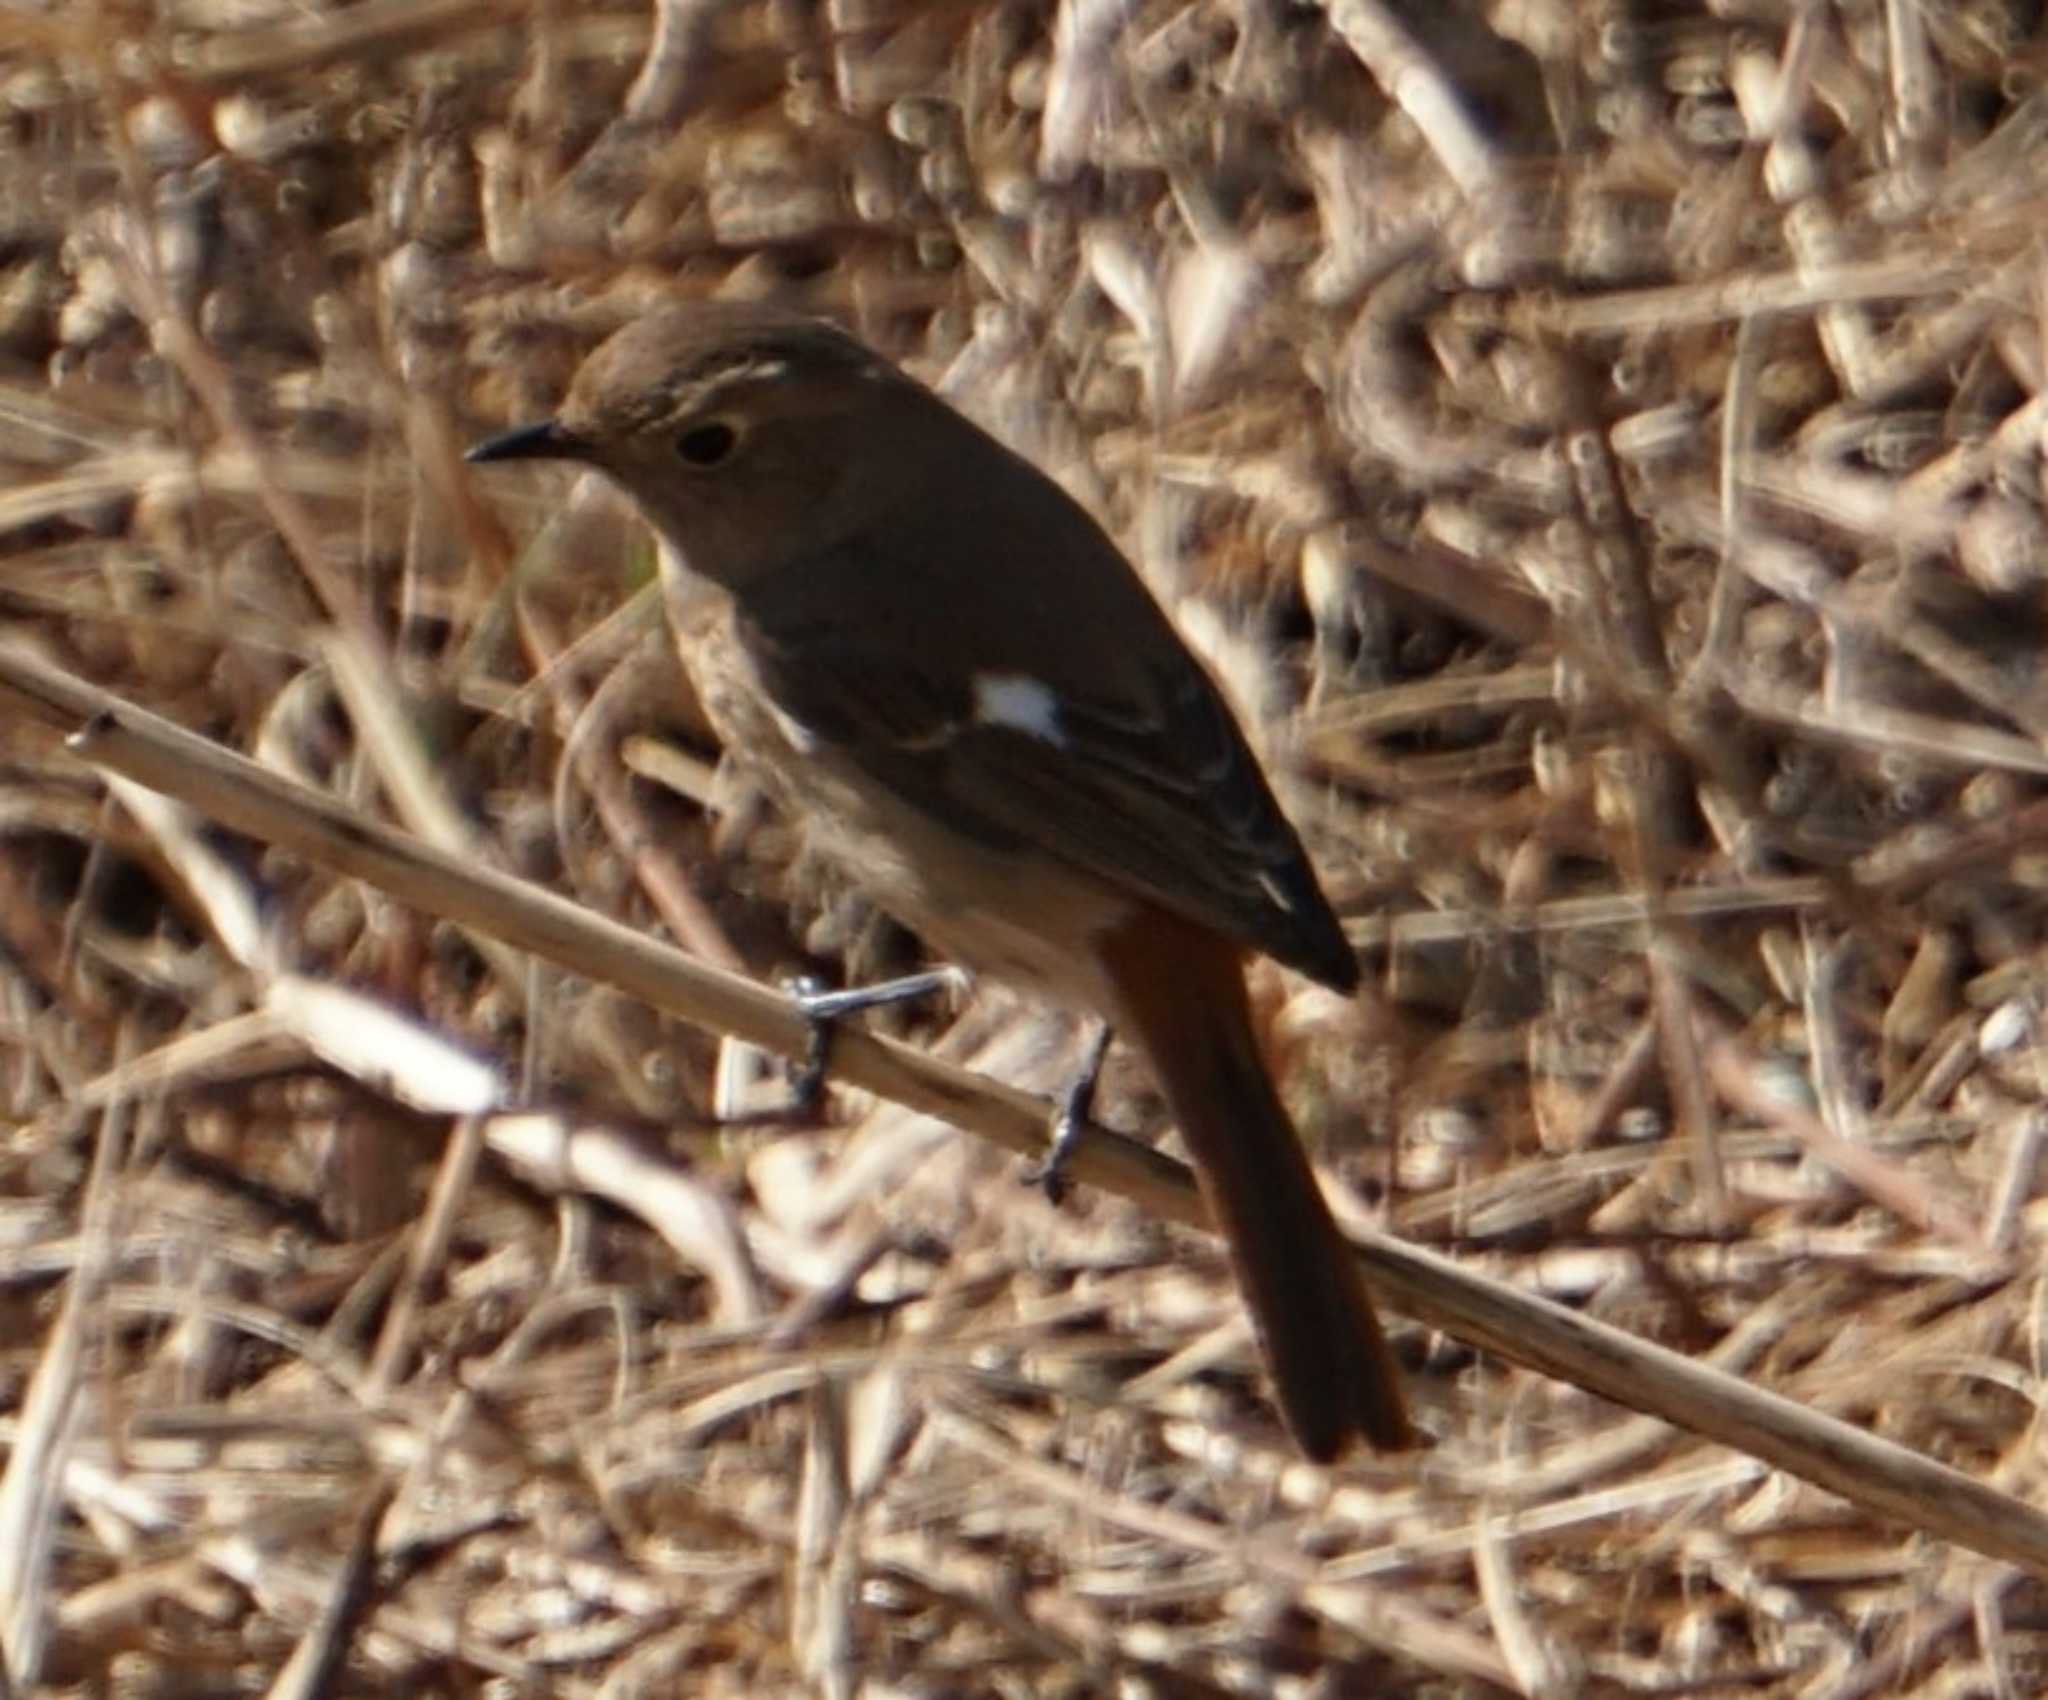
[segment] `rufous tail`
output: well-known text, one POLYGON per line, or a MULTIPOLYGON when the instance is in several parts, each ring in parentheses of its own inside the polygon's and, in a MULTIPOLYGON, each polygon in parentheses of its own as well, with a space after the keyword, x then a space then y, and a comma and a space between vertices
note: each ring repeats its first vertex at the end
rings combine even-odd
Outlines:
POLYGON ((1118 994, 1120 1024, 1148 1055, 1187 1144, 1212 1216, 1225 1238, 1267 1358, 1285 1423, 1304 1455, 1321 1463, 1339 1457, 1359 1437, 1378 1450, 1398 1450, 1415 1444, 1394 1361, 1352 1252, 1329 1210, 1260 1052, 1250 1012, 1240 952, 1230 941, 1150 906, 1105 937, 1102 956, 1118 994))

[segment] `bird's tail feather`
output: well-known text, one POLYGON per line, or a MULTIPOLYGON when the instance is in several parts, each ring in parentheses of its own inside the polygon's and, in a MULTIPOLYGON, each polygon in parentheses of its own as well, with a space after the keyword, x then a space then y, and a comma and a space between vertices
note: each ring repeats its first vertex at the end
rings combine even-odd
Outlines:
POLYGON ((1305 1454, 1321 1462, 1333 1459, 1359 1437, 1378 1450, 1397 1450, 1415 1443, 1391 1353, 1354 1256, 1332 1217, 1258 1048, 1238 952, 1228 941, 1151 908, 1109 936, 1104 955, 1120 999, 1122 1025, 1149 1055, 1194 1161, 1211 1214, 1226 1240, 1269 1363, 1285 1424, 1305 1454))

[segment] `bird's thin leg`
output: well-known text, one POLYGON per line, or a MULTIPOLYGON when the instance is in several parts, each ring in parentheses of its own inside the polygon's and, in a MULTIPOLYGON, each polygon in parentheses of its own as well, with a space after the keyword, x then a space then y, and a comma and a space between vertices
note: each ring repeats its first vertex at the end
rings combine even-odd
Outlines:
POLYGON ((1094 1034, 1079 1070, 1060 1094, 1045 1158, 1026 1172, 1024 1183, 1042 1188, 1051 1202, 1060 1204, 1065 1194, 1064 1166, 1091 1118, 1094 1095, 1113 1035, 1111 1024, 1104 1020, 1094 1034))
POLYGON ((965 972, 950 966, 909 975, 863 987, 829 991, 809 976, 799 976, 786 988, 809 1026, 806 1052, 791 1076, 795 1108, 804 1109, 814 1104, 826 1078, 832 1034, 837 1024, 848 1016, 879 1007, 918 1000, 967 984, 965 972))

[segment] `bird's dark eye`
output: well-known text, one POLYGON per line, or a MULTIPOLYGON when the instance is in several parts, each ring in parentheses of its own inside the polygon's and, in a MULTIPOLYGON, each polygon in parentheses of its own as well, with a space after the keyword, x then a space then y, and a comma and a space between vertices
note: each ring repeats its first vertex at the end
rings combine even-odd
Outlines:
POLYGON ((692 426, 681 433, 676 442, 677 453, 686 464, 699 469, 715 468, 730 458, 740 443, 739 433, 730 422, 714 419, 692 426))

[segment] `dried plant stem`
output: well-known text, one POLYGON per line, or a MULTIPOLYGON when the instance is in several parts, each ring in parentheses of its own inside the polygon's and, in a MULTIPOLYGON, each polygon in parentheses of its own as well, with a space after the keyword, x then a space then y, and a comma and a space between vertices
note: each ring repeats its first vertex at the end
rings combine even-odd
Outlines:
MULTIPOLYGON (((168 794, 222 822, 465 925, 474 927, 694 1021, 788 1055, 800 1054, 809 1035, 790 1001, 742 977, 718 970, 534 886, 429 848, 78 679, 18 646, 0 646, 0 684, 48 724, 79 728, 71 743, 82 759, 168 794)), ((2048 1515, 1980 1481, 1799 1404, 1397 1241, 1371 1235, 1359 1249, 1377 1289, 1399 1309, 1501 1356, 1740 1449, 1887 1517, 2048 1578, 2048 1515)), ((1041 1150, 1048 1108, 1043 1101, 873 1036, 849 1030, 833 1048, 833 1074, 1026 1154, 1041 1150)), ((1097 1131, 1078 1145, 1069 1172, 1182 1224, 1207 1225, 1190 1171, 1140 1144, 1097 1131)))

